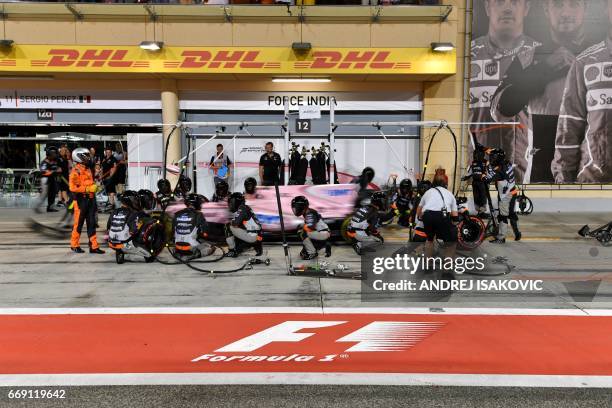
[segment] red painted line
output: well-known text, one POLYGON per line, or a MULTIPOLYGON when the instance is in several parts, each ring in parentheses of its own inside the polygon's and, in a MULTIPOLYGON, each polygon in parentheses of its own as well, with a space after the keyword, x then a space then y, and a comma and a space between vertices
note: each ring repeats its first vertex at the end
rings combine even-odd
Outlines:
MULTIPOLYGON (((142 314, 135 315, 0 315, 0 374, 134 373, 287 372, 497 374, 555 375, 612 375, 612 316, 554 316, 342 314, 142 314), (398 351, 345 351, 361 341, 354 337, 349 341, 339 341, 374 322, 436 323, 435 330, 425 333, 407 347, 398 351), (253 351, 225 352, 215 351, 247 337, 287 321, 336 322, 332 326, 299 329, 295 332, 313 334, 295 342, 272 342, 253 351), (238 357, 276 356, 288 358, 294 355, 305 356, 301 362, 295 357, 287 361, 242 361, 238 357), (218 356, 217 361, 191 361, 203 355, 218 356), (330 355, 335 357, 330 361, 319 361, 330 355), (233 357, 231 362, 222 360, 233 357)), ((402 339, 402 335, 389 332, 382 339, 402 339)))

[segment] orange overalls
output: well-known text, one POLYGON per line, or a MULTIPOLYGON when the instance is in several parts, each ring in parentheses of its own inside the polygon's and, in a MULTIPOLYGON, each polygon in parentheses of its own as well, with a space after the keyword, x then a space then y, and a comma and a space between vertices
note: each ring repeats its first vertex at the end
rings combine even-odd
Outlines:
POLYGON ((71 248, 79 247, 81 230, 85 221, 87 222, 87 231, 89 239, 89 245, 91 249, 96 249, 99 247, 96 235, 96 226, 95 189, 91 190, 95 184, 91 170, 86 166, 81 163, 77 163, 70 173, 69 184, 70 191, 74 194, 74 223, 71 236, 71 248))

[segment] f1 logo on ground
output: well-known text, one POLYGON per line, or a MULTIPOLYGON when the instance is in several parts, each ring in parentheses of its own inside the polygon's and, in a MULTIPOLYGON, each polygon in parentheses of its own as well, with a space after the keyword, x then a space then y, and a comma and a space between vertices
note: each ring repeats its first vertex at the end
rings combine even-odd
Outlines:
MULTIPOLYGON (((337 342, 356 343, 345 350, 347 352, 378 352, 403 351, 415 345, 441 328, 445 324, 440 322, 409 322, 375 321, 336 340, 337 342)), ((302 332, 300 330, 330 327, 344 325, 348 321, 287 321, 238 340, 215 350, 215 353, 225 353, 229 352, 248 353, 277 342, 300 342, 316 334, 314 331, 302 332)), ((192 362, 211 359, 212 354, 205 354, 192 360, 192 362)))

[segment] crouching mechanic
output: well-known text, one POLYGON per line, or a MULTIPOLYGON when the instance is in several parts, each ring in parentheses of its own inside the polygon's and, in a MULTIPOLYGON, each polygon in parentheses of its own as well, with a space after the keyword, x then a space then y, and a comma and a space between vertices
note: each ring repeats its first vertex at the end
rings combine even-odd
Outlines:
POLYGON ((94 180, 90 167, 91 157, 88 149, 84 148, 76 148, 72 154, 72 158, 75 165, 70 174, 69 179, 69 187, 74 196, 74 223, 71 236, 71 250, 76 253, 84 253, 80 246, 80 235, 84 223, 87 222, 87 232, 89 240, 89 253, 101 254, 106 253, 99 248, 96 235, 96 209, 95 194, 98 188, 94 180))
POLYGON ((447 188, 447 177, 441 174, 435 176, 432 186, 421 198, 417 210, 417 218, 423 221, 425 232, 427 236, 427 241, 425 245, 425 257, 432 257, 434 250, 434 238, 442 239, 446 244, 445 251, 445 256, 450 257, 454 257, 457 241, 457 229, 453 222, 458 220, 458 210, 456 200, 454 196, 447 188))
POLYGON ((173 224, 175 247, 175 251, 177 255, 198 258, 202 256, 207 256, 214 252, 214 248, 209 243, 203 240, 208 237, 207 228, 207 224, 204 216, 200 210, 202 205, 205 201, 205 197, 191 193, 184 200, 186 208, 177 212, 174 217, 173 224))
POLYGON ((502 149, 488 149, 489 154, 490 168, 488 171, 487 181, 494 181, 498 192, 498 208, 499 212, 498 216, 499 226, 498 233, 495 239, 489 242, 501 244, 505 243, 505 239, 509 220, 513 230, 515 241, 519 241, 522 235, 518 227, 518 217, 515 211, 516 199, 518 192, 515 182, 515 176, 513 166, 506 158, 505 153, 502 149))
MULTIPOLYGON (((148 215, 143 210, 143 201, 149 199, 144 195, 132 190, 128 190, 119 196, 121 207, 113 211, 109 217, 107 224, 107 228, 109 236, 109 246, 120 254, 127 255, 135 255, 142 256, 146 258, 150 257, 150 252, 135 245, 134 240, 138 233, 143 221, 148 215)), ((149 204, 144 202, 145 206, 149 204)))
POLYGON ((380 212, 384 210, 386 198, 385 193, 381 191, 377 191, 372 195, 369 203, 360 207, 353 215, 347 229, 347 234, 351 239, 353 248, 358 255, 361 255, 364 245, 368 243, 384 243, 384 239, 378 230, 380 212))
POLYGON ((317 211, 309 207, 309 202, 307 198, 303 196, 297 196, 292 200, 291 205, 292 210, 295 216, 304 218, 304 224, 298 231, 298 235, 301 239, 304 247, 300 253, 301 259, 308 260, 316 258, 320 249, 325 248, 326 257, 331 256, 331 246, 328 240, 331 235, 330 230, 328 226, 317 211))
POLYGON ((251 208, 245 203, 245 199, 242 193, 233 193, 229 196, 228 205, 231 216, 231 220, 226 226, 226 240, 229 250, 226 256, 231 257, 236 257, 246 248, 252 246, 256 252, 256 256, 261 256, 263 253, 261 224, 260 224, 251 208))
POLYGON ((400 182, 397 195, 394 198, 391 208, 393 212, 398 218, 397 223, 401 226, 406 227, 410 226, 410 219, 413 206, 413 186, 410 179, 404 179, 400 182))

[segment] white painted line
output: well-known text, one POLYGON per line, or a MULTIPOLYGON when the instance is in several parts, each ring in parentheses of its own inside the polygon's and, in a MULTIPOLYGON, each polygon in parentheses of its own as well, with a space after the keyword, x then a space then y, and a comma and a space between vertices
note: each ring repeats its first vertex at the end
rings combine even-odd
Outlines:
POLYGON ((442 308, 438 309, 422 308, 416 308, 360 307, 343 308, 335 307, 328 308, 310 307, 137 307, 115 307, 111 308, 0 308, 0 315, 113 315, 171 314, 412 314, 435 315, 509 315, 540 316, 544 315, 557 316, 587 316, 591 315, 604 316, 612 316, 612 309, 585 309, 571 308, 563 309, 517 308, 442 308))
POLYGON ((590 388, 612 388, 612 376, 545 375, 467 374, 431 374, 413 373, 409 374, 385 373, 263 373, 136 373, 114 374, 32 374, 0 375, 0 386, 88 386, 121 385, 223 385, 254 384, 258 385, 271 384, 325 384, 348 385, 400 385, 423 386, 433 385, 444 386, 485 386, 508 387, 567 387, 590 388))

